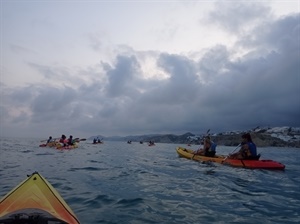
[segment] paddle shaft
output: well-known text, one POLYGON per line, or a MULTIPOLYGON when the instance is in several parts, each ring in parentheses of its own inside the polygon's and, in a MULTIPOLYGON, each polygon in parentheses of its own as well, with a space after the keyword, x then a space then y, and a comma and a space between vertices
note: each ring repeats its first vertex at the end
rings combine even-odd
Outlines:
POLYGON ((223 159, 222 163, 226 160, 227 160, 230 155, 234 152, 236 152, 234 151, 242 145, 240 143, 229 155, 224 158, 226 159, 223 159))

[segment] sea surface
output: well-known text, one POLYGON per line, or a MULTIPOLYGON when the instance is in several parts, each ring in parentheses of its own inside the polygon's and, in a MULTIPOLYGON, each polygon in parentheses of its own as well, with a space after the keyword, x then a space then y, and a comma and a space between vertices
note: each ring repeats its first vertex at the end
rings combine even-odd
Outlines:
MULTIPOLYGON (((39 148, 40 139, 0 138, 0 198, 25 179, 27 175, 37 171, 41 174, 54 186, 69 205, 82 223, 90 224, 97 223, 108 223, 112 224, 123 223, 139 224, 144 223, 179 223, 183 224, 202 223, 300 223, 300 174, 299 157, 300 149, 292 148, 258 148, 258 152, 262 154, 261 159, 271 159, 283 163, 287 168, 283 171, 261 170, 253 170, 210 163, 202 163, 178 157, 176 150, 176 146, 188 146, 181 144, 166 144, 158 143, 154 146, 149 147, 146 143, 106 142, 94 145, 87 141, 80 142, 78 149, 61 151, 51 148, 39 148)), ((217 146, 218 153, 226 155, 234 150, 234 147, 217 146)), ((196 149, 200 146, 193 145, 189 148, 196 149)))

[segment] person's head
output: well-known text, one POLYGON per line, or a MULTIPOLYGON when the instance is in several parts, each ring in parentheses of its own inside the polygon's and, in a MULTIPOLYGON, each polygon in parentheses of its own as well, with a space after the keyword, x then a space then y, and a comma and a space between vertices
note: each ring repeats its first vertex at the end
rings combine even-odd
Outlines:
POLYGON ((252 142, 252 139, 250 133, 246 133, 242 135, 242 138, 243 142, 252 142))
POLYGON ((61 138, 64 139, 67 137, 63 134, 61 138))
POLYGON ((49 136, 49 139, 52 139, 52 136, 49 136))
POLYGON ((204 143, 209 144, 211 143, 210 137, 208 136, 204 139, 204 143))
POLYGON ((70 135, 70 139, 71 138, 74 136, 70 135))

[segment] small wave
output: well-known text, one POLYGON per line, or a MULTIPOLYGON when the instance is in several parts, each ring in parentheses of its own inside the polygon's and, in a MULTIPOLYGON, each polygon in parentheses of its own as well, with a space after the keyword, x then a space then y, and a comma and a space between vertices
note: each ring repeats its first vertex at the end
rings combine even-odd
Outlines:
POLYGON ((47 152, 45 153, 38 153, 34 155, 40 156, 51 155, 55 155, 52 153, 47 152))
POLYGON ((19 165, 7 165, 3 167, 5 171, 7 169, 11 169, 16 168, 21 166, 19 165))
POLYGON ((34 151, 31 150, 24 150, 20 152, 24 153, 29 153, 34 151))
POLYGON ((102 163, 102 162, 94 160, 88 160, 88 162, 95 163, 102 163))
POLYGON ((82 168, 70 168, 69 171, 86 170, 89 171, 95 171, 106 170, 102 168, 92 167, 84 167, 82 168))
POLYGON ((122 207, 135 206, 141 203, 143 203, 144 200, 141 198, 135 198, 133 199, 122 199, 117 202, 117 204, 121 206, 122 207))
POLYGON ((87 200, 84 201, 83 204, 90 207, 99 207, 97 208, 104 206, 102 205, 106 205, 111 204, 115 202, 116 201, 108 197, 108 195, 97 195, 96 197, 91 199, 87 200))

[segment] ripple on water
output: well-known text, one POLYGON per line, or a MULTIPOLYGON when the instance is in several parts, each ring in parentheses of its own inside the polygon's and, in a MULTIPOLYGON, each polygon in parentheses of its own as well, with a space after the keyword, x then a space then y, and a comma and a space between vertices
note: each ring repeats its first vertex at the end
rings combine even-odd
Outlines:
POLYGON ((108 204, 116 203, 116 201, 112 199, 107 195, 97 195, 94 197, 84 201, 84 205, 89 207, 100 208, 103 206, 110 205, 108 204))
POLYGON ((98 171, 107 170, 103 168, 93 167, 82 167, 80 168, 70 168, 69 171, 74 172, 79 171, 77 170, 90 171, 98 171))

